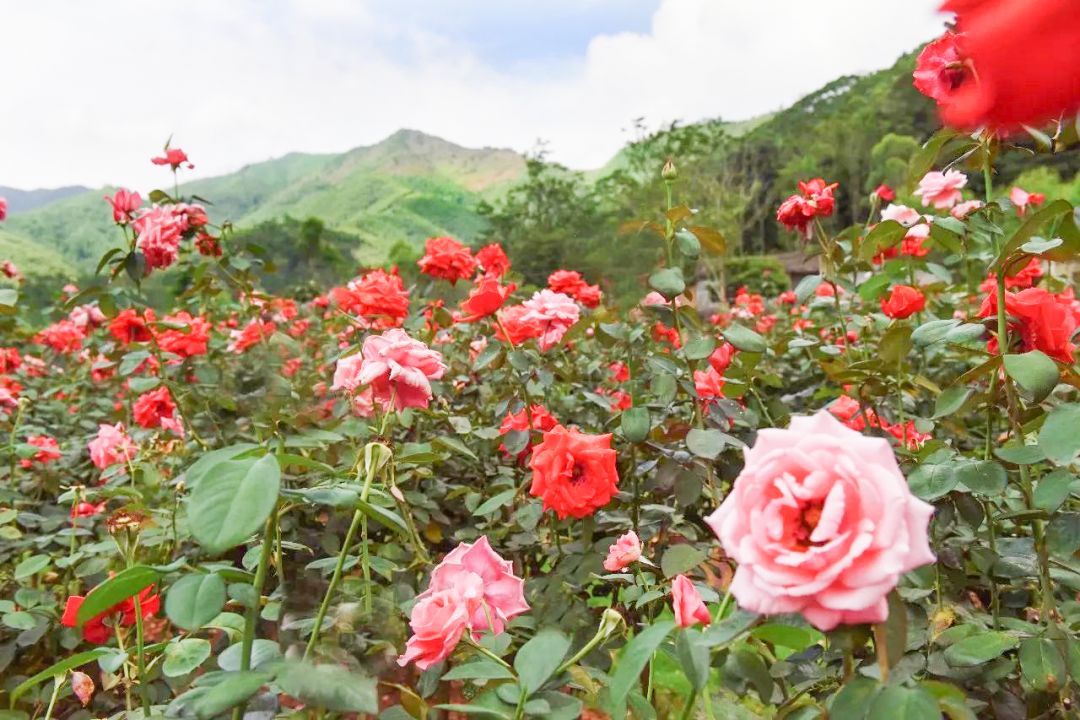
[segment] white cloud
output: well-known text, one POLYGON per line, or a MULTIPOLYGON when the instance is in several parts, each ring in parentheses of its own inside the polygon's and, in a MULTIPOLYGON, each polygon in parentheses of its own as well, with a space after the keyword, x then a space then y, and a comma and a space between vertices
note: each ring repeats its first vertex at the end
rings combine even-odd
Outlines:
POLYGON ((663 0, 654 14, 650 31, 595 36, 581 55, 542 63, 513 63, 512 69, 485 61, 465 39, 400 22, 378 1, 317 0, 265 3, 254 0, 192 0, 170 4, 132 0, 7 3, 0 26, 0 93, 5 109, 0 126, 0 183, 23 187, 115 183, 146 187, 165 179, 147 160, 171 132, 197 165, 195 176, 217 174, 291 151, 334 152, 375 142, 400 127, 417 128, 469 146, 495 145, 527 150, 540 138, 547 139, 556 159, 575 167, 599 166, 628 139, 621 130, 640 115, 653 124, 718 116, 735 120, 777 109, 841 74, 882 68, 941 29, 932 0, 911 0, 901 12, 894 3, 836 0, 811 6, 791 0, 663 0))

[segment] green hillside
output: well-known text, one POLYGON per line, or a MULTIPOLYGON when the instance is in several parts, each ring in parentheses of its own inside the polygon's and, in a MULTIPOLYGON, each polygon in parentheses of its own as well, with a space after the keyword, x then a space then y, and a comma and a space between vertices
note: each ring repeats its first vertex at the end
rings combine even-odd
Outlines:
MULTIPOLYGON (((402 130, 377 144, 338 154, 315 155, 295 153, 269 161, 250 165, 228 175, 194 181, 181 186, 182 195, 196 195, 214 202, 208 209, 214 222, 229 220, 242 229, 281 217, 318 217, 331 229, 357 236, 362 240, 353 253, 357 262, 380 262, 395 243, 403 241, 417 247, 431 235, 448 234, 470 241, 485 230, 485 222, 474 210, 480 200, 495 197, 525 174, 524 158, 510 150, 465 148, 416 131, 402 130)), ((119 236, 103 197, 111 188, 85 192, 9 218, 8 232, 34 241, 76 264, 83 271, 91 270, 103 252, 114 245, 119 236)))

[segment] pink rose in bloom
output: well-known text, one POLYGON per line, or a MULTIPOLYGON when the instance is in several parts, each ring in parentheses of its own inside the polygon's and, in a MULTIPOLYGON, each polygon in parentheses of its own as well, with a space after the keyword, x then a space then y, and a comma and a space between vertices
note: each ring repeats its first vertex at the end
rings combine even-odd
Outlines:
POLYGON ((4 197, 0 197, 0 221, 4 221, 7 216, 7 209, 8 207, 6 199, 4 197))
POLYGON ((1039 205, 1045 202, 1045 195, 1041 193, 1030 193, 1018 187, 1013 187, 1010 192, 1009 199, 1016 206, 1018 214, 1022 218, 1025 214, 1026 210, 1029 205, 1039 205))
POLYGON ((977 200, 971 200, 957 203, 950 211, 950 215, 955 218, 961 220, 965 218, 970 214, 984 205, 983 201, 977 200))
POLYGON ((120 188, 113 197, 105 196, 104 199, 112 206, 114 222, 121 225, 129 223, 132 219, 137 210, 141 207, 142 199, 139 193, 120 188))
POLYGON ((920 181, 918 187, 913 194, 922 198, 923 205, 933 207, 937 209, 950 209, 963 199, 961 190, 967 183, 967 177, 964 173, 954 170, 948 170, 944 172, 934 171, 928 172, 920 181))
POLYGON ((524 597, 524 580, 514 575, 512 561, 505 560, 493 550, 486 536, 482 536, 473 543, 462 543, 449 553, 433 571, 428 589, 417 597, 421 600, 456 587, 469 602, 467 624, 476 637, 484 629, 496 634, 502 633, 507 621, 528 611, 529 607, 524 597), (477 588, 475 593, 470 589, 477 588))
POLYGON ((89 454, 93 463, 98 469, 103 470, 113 465, 125 463, 135 457, 137 449, 134 443, 126 433, 123 423, 117 423, 114 425, 100 424, 96 437, 88 443, 89 454))
POLYGON ((704 370, 694 370, 693 377, 695 385, 695 390, 701 399, 706 400, 724 397, 723 388, 725 382, 722 376, 711 366, 704 370))
POLYGON ((374 401, 386 407, 392 405, 399 410, 409 407, 427 408, 432 395, 430 380, 441 378, 447 369, 439 352, 430 349, 423 343, 412 338, 402 330, 393 328, 380 335, 366 337, 362 347, 362 360, 360 370, 356 378, 360 385, 371 385, 374 401))
POLYGON ((474 576, 459 587, 455 587, 422 597, 413 607, 409 622, 412 634, 407 643, 406 651, 398 659, 398 665, 403 666, 414 661, 418 668, 423 670, 446 659, 452 653, 467 627, 470 603, 478 604, 476 598, 482 594, 479 578, 474 576))
POLYGON ((133 226, 137 234, 136 246, 141 250, 146 260, 148 271, 158 268, 165 268, 173 264, 178 258, 179 244, 186 229, 183 216, 175 214, 170 208, 156 206, 143 211, 134 222, 133 226))
POLYGON ((523 322, 534 324, 538 329, 538 338, 541 351, 546 351, 560 342, 571 326, 577 322, 580 316, 580 308, 568 295, 544 289, 537 292, 521 305, 525 310, 521 318, 523 322))
POLYGON ((893 220, 906 227, 910 227, 916 224, 921 218, 921 214, 915 209, 902 205, 890 204, 880 212, 882 221, 893 220))
POLYGON ((164 155, 151 158, 151 162, 156 165, 169 165, 174 171, 186 163, 187 169, 193 169, 194 165, 189 162, 189 158, 184 151, 178 148, 172 148, 166 147, 164 155))
POLYGON ((364 359, 363 353, 355 353, 348 356, 340 358, 337 362, 333 379, 331 390, 344 390, 351 392, 357 389, 362 384, 360 380, 360 372, 364 359))
POLYGON ((672 583, 672 600, 676 624, 681 627, 691 627, 700 623, 710 624, 712 619, 710 614, 699 593, 691 580, 684 575, 680 574, 675 577, 672 583))
POLYGON ((75 307, 69 314, 69 319, 77 326, 84 329, 92 329, 104 323, 106 319, 104 315, 98 306, 93 304, 85 304, 75 307))
POLYGON ((617 539, 610 547, 603 565, 608 572, 619 572, 640 559, 642 552, 642 543, 635 532, 629 531, 617 539))
POLYGON ((724 503, 706 520, 721 541, 726 552, 739 563, 730 590, 742 608, 762 614, 798 612, 819 629, 828 631, 840 624, 884 622, 889 612, 886 597, 903 573, 936 560, 928 544, 927 528, 934 507, 912 496, 887 440, 864 436, 844 426, 825 410, 813 416, 794 416, 788 429, 762 429, 753 447, 745 450, 745 465, 724 503))

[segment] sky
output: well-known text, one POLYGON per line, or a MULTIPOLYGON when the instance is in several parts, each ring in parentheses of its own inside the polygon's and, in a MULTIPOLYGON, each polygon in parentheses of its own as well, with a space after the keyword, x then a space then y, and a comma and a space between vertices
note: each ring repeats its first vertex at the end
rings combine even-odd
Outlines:
POLYGON ((197 165, 188 178, 217 175, 291 152, 337 152, 375 143, 405 126, 470 147, 508 147, 525 153, 543 141, 552 159, 578 169, 600 167, 630 139, 635 117, 655 128, 674 120, 745 119, 782 108, 841 74, 873 72, 940 33, 944 19, 934 11, 940 0, 830 0, 813 4, 794 0, 267 0, 101 0, 0 0, 0 184, 26 189, 71 184, 150 187, 167 183, 163 170, 148 163, 169 136, 197 165))

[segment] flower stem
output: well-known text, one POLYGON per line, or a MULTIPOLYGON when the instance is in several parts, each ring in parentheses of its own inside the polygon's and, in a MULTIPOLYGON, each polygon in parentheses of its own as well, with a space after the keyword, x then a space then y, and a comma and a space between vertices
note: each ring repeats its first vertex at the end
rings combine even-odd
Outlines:
MULTIPOLYGON (((240 671, 250 671, 253 645, 257 622, 260 610, 263 587, 268 573, 268 569, 277 518, 277 513, 273 512, 267 520, 264 529, 258 564, 253 582, 255 596, 253 605, 247 609, 241 650, 240 671)), ((243 718, 246 702, 234 708, 233 720, 239 720, 243 718)))
POLYGON ((44 720, 50 720, 59 695, 60 690, 65 683, 67 678, 66 673, 64 675, 54 678, 54 686, 44 718, 44 720))
POLYGON ((333 595, 340 580, 345 560, 354 537, 364 515, 362 511, 357 509, 354 514, 339 552, 332 576, 319 608, 303 657, 304 661, 309 658, 319 638, 323 622, 333 595))

